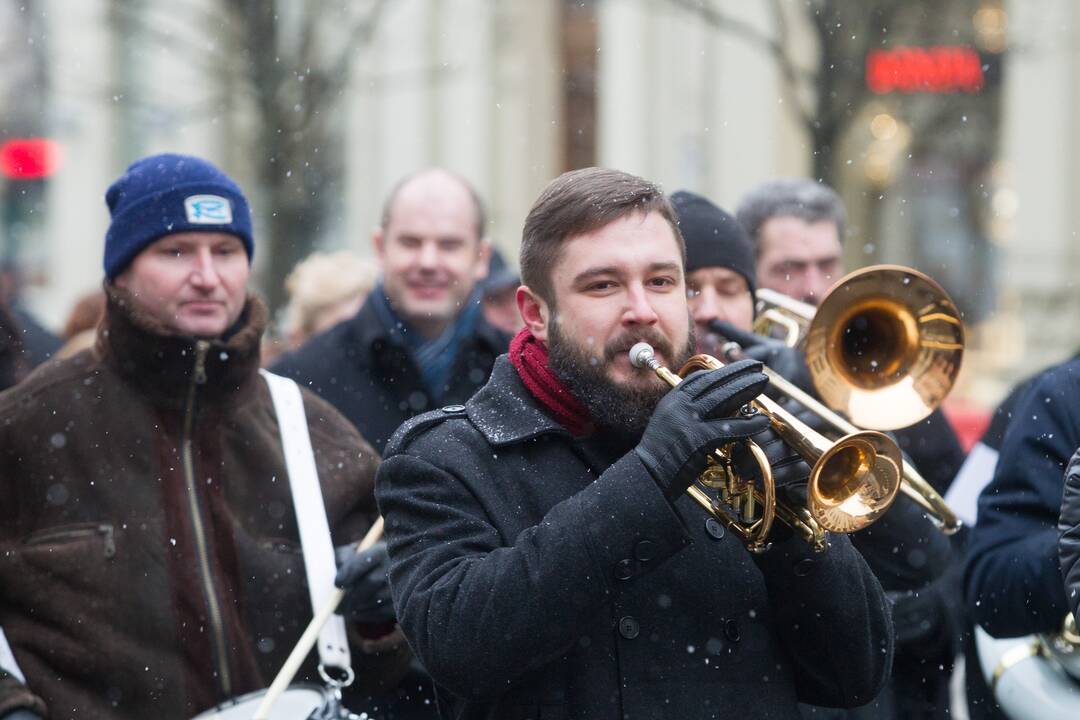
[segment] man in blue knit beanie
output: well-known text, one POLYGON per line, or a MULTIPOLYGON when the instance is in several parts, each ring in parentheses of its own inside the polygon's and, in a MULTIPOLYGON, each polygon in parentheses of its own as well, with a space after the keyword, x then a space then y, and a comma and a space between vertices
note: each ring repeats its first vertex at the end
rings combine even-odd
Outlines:
MULTIPOLYGON (((111 216, 104 256, 107 305, 94 349, 48 363, 0 397, 0 613, 0 720, 73 716, 109 720, 186 720, 238 696, 268 687, 311 618, 313 597, 330 590, 334 546, 345 546, 363 536, 377 515, 372 492, 378 456, 343 416, 307 390, 297 389, 297 414, 280 424, 268 384, 260 375, 260 342, 269 311, 247 288, 253 244, 250 209, 238 185, 212 164, 193 156, 155 155, 133 163, 105 194, 111 216), (317 497, 321 491, 326 511, 302 514, 321 518, 330 535, 319 562, 306 560, 313 543, 300 543, 300 518, 293 499, 317 497), (302 428, 306 422, 311 453, 301 458, 316 471, 295 494, 282 443, 282 427, 302 428)), ((407 647, 392 625, 372 627, 352 622, 344 629, 352 644, 359 692, 369 694, 395 682, 409 662, 407 647)), ((318 682, 315 660, 310 658, 297 680, 318 682)))
POLYGON ((106 237, 104 268, 108 282, 133 294, 147 312, 159 318, 173 333, 204 337, 218 337, 238 319, 245 302, 249 269, 254 250, 250 209, 238 184, 209 162, 191 156, 165 154, 146 157, 134 163, 105 193, 112 219, 106 237), (207 272, 188 273, 179 259, 189 257, 207 272))

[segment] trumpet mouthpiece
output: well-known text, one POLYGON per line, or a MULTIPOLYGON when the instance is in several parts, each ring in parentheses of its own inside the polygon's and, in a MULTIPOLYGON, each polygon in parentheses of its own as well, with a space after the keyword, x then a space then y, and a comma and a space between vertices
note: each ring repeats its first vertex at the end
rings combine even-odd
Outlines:
POLYGON ((653 346, 646 342, 639 342, 632 346, 629 352, 629 358, 632 365, 637 368, 651 368, 656 363, 653 346))

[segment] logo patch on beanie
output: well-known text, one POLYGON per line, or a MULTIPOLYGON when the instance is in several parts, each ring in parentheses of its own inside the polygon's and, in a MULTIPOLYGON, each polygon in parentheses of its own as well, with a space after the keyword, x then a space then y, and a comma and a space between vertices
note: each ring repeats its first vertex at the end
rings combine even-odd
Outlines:
POLYGON ((185 198, 184 203, 187 221, 193 224, 208 224, 215 225, 232 223, 233 219, 230 201, 226 198, 214 195, 195 195, 185 198))

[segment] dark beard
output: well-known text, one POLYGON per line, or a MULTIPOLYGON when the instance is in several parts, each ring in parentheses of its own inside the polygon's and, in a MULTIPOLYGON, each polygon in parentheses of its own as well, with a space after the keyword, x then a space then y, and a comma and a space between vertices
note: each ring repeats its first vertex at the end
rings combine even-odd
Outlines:
POLYGON ((676 354, 670 343, 656 330, 645 327, 621 333, 606 344, 601 357, 579 346, 562 334, 556 317, 551 324, 549 334, 549 367, 566 387, 587 409, 598 426, 628 437, 640 436, 660 399, 671 389, 660 379, 643 387, 625 387, 610 380, 606 374, 608 366, 618 355, 627 353, 632 344, 644 340, 666 358, 673 358, 675 371, 691 357, 695 345, 693 321, 689 322, 688 344, 676 354))

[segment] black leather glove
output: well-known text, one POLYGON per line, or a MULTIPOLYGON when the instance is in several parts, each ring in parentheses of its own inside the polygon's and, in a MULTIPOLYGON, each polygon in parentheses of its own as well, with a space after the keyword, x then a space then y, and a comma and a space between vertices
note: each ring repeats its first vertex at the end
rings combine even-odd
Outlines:
POLYGON ((759 335, 740 329, 726 321, 713 320, 710 324, 710 329, 741 346, 743 355, 748 358, 758 360, 782 377, 793 383, 802 390, 816 395, 809 369, 802 351, 788 346, 780 340, 759 335))
MULTIPOLYGON (((778 493, 800 492, 805 500, 805 489, 810 473, 810 467, 796 451, 784 441, 772 427, 770 425, 749 439, 761 447, 767 457, 778 493), (794 490, 794 486, 802 486, 802 490, 794 490)), ((760 468, 745 445, 739 445, 734 451, 734 460, 738 472, 745 477, 761 478, 760 468)))
POLYGON ((361 553, 356 553, 353 545, 338 548, 336 552, 339 568, 335 581, 336 586, 345 590, 345 596, 338 610, 348 621, 371 624, 393 621, 395 616, 388 578, 389 560, 385 542, 381 541, 361 553))
POLYGON ((743 360, 715 370, 694 372, 661 400, 651 418, 635 451, 668 498, 673 500, 682 494, 704 468, 706 454, 716 447, 743 439, 762 431, 768 424, 768 420, 760 414, 733 417, 743 405, 757 397, 767 385, 768 379, 761 371, 761 363, 743 360))
POLYGON ((18 708, 4 715, 0 720, 43 720, 41 716, 30 710, 23 708, 18 708))

